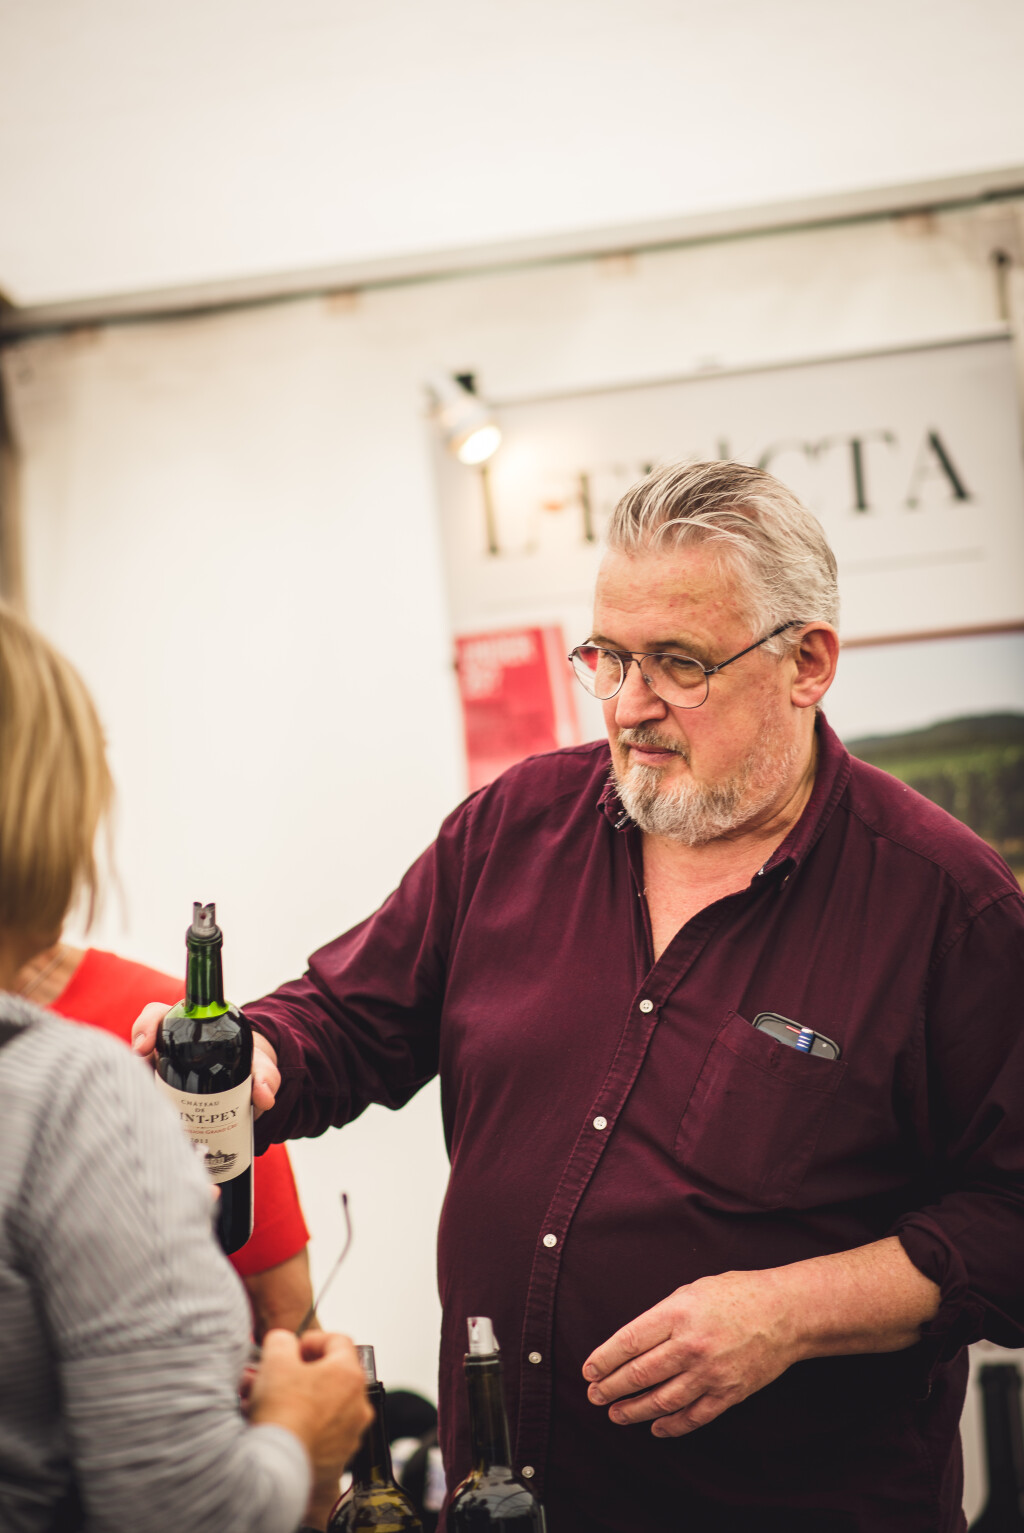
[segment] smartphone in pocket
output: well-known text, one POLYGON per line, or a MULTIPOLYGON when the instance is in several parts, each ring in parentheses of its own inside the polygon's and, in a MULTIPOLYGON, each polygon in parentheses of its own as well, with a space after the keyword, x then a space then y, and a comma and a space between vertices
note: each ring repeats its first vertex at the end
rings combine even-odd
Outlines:
POLYGON ((800 1051, 824 1058, 835 1060, 840 1057, 840 1048, 833 1040, 810 1028, 804 1028, 799 1024, 776 1013, 766 1012, 756 1016, 752 1024, 755 1029, 765 1032, 779 1041, 800 1051))

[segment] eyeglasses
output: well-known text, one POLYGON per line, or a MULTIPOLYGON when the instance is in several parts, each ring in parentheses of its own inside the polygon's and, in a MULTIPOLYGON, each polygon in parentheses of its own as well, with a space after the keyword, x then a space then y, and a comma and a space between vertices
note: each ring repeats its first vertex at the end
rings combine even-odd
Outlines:
POLYGON ((709 678, 737 660, 793 626, 802 626, 803 620, 790 620, 728 659, 707 669, 696 660, 686 656, 653 652, 620 652, 588 644, 575 647, 568 657, 577 678, 589 694, 602 701, 611 700, 624 685, 630 662, 635 662, 645 683, 663 701, 675 707, 696 708, 706 701, 709 691, 709 678))
POLYGON ((295 1332, 300 1336, 308 1329, 316 1317, 318 1309, 350 1249, 352 1241, 352 1226, 347 1194, 343 1191, 340 1195, 345 1231, 345 1236, 341 1251, 310 1308, 295 1332))
MULTIPOLYGON (((343 1191, 340 1195, 345 1234, 341 1251, 317 1295, 306 1314, 294 1331, 299 1338, 306 1332, 316 1319, 318 1309, 351 1247, 353 1234, 347 1194, 343 1191)), ((249 1364, 251 1369, 257 1369, 262 1359, 262 1348, 259 1343, 253 1342, 249 1354, 249 1364)))

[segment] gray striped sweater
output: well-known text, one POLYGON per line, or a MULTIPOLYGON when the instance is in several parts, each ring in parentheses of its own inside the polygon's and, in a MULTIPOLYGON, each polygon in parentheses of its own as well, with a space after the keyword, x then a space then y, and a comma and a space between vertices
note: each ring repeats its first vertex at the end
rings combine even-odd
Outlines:
POLYGON ((169 1108, 159 1099, 148 1071, 122 1044, 92 1029, 76 1027, 0 992, 0 1032, 15 1032, 0 1048, 0 1528, 5 1533, 35 1533, 58 1526, 107 1533, 153 1528, 172 1533, 289 1533, 299 1524, 310 1486, 306 1453, 293 1435, 275 1426, 247 1426, 239 1413, 236 1386, 248 1342, 248 1313, 243 1289, 212 1238, 210 1189, 169 1108))

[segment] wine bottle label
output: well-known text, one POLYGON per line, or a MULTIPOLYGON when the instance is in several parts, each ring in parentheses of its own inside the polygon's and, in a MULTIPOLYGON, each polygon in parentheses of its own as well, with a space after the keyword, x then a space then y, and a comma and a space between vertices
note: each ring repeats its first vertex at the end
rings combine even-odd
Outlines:
POLYGON ((252 1081, 250 1076, 240 1085, 218 1094, 192 1094, 178 1090, 156 1075, 157 1084, 179 1114, 183 1127, 191 1140, 207 1147, 206 1168, 214 1183, 223 1183, 240 1175, 250 1166, 253 1156, 252 1081))

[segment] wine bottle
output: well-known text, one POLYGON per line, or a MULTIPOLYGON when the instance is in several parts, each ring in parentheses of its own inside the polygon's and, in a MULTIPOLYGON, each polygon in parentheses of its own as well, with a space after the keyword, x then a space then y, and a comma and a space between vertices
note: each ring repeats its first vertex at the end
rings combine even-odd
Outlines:
POLYGON ((511 1465, 510 1437, 503 1392, 501 1360, 491 1321, 483 1316, 468 1319, 469 1352, 464 1361, 469 1402, 473 1469, 454 1491, 449 1508, 448 1525, 453 1533, 482 1533, 493 1528, 503 1533, 545 1533, 544 1511, 530 1489, 515 1477, 511 1465))
POLYGON ((359 1345, 357 1351, 366 1376, 368 1400, 374 1412, 374 1417, 352 1462, 352 1484, 333 1509, 328 1525, 328 1533, 352 1533, 356 1530, 372 1529, 379 1533, 422 1533, 422 1524, 409 1497, 397 1483, 393 1475, 386 1423, 384 1386, 377 1380, 374 1347, 359 1345))
POLYGON ((1024 1533, 1024 1439, 1021 1414, 1021 1375, 1016 1363, 982 1365, 979 1380, 983 1398, 983 1412, 988 1494, 984 1508, 976 1521, 971 1524, 971 1533, 1024 1533))
POLYGON ((253 1192, 252 1037, 250 1025, 240 1009, 224 1000, 221 953, 224 936, 216 924, 215 905, 193 904, 193 921, 186 934, 187 962, 185 1001, 171 1008, 158 1029, 156 1044, 156 1073, 158 1083, 171 1101, 192 1141, 206 1147, 206 1167, 220 1194, 215 1219, 217 1234, 224 1251, 231 1254, 245 1244, 252 1232, 253 1192))

